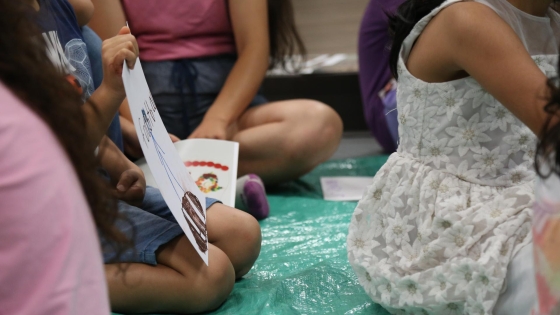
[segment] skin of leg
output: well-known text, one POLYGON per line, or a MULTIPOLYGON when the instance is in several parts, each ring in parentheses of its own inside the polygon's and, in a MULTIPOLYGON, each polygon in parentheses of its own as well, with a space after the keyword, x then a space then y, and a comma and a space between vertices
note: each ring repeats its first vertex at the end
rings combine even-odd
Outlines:
POLYGON ((161 247, 157 254, 158 265, 154 266, 140 263, 122 264, 105 264, 105 271, 109 289, 109 294, 112 310, 117 312, 128 313, 168 313, 191 314, 214 310, 218 308, 226 299, 232 291, 235 280, 235 271, 226 254, 216 247, 209 243, 209 263, 207 267, 185 236, 180 236, 161 247), (125 268, 122 272, 120 268, 125 268))
POLYGON ((235 279, 241 277, 249 271, 260 253, 261 239, 260 227, 255 219, 249 214, 222 204, 214 204, 207 210, 207 225, 209 241, 209 266, 205 265, 187 238, 183 235, 164 245, 158 250, 156 259, 159 265, 153 266, 141 263, 123 264, 106 264, 105 268, 111 304, 114 311, 126 313, 142 313, 165 312, 187 314, 198 313, 216 309, 223 303, 232 291, 235 279), (120 268, 127 268, 122 273, 120 268))
POLYGON ((298 178, 329 158, 334 153, 340 142, 343 128, 342 121, 338 114, 330 107, 320 102, 309 100, 289 100, 269 103, 248 109, 240 118, 237 125, 238 131, 232 139, 240 143, 240 156, 238 172, 238 177, 250 173, 254 173, 260 176, 266 184, 274 184, 298 178))
POLYGON ((209 242, 217 247, 227 255, 233 266, 236 274, 236 279, 240 278, 248 272, 252 267, 259 255, 261 247, 261 231, 258 222, 254 217, 247 213, 227 206, 222 204, 216 203, 209 208, 207 212, 208 219, 207 224, 209 242))

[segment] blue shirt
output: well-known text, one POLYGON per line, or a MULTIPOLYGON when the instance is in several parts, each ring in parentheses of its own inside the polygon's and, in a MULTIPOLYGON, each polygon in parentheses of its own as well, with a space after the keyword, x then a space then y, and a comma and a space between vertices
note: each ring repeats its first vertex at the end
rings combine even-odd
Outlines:
MULTIPOLYGON (((101 54, 101 39, 88 27, 80 28, 73 7, 65 0, 39 0, 40 9, 37 14, 36 22, 43 31, 42 35, 46 43, 48 56, 61 72, 67 73, 71 82, 81 91, 83 101, 87 100, 100 85, 103 78, 103 74, 101 54)), ((107 136, 123 151, 122 135, 119 118, 117 113, 108 129, 107 136)))
POLYGON ((42 35, 46 43, 48 56, 61 72, 69 75, 70 79, 82 93, 82 98, 84 101, 94 92, 95 88, 92 76, 91 66, 86 45, 83 40, 82 34, 73 9, 69 3, 65 0, 39 0, 40 9, 37 13, 36 22, 43 31, 42 35))

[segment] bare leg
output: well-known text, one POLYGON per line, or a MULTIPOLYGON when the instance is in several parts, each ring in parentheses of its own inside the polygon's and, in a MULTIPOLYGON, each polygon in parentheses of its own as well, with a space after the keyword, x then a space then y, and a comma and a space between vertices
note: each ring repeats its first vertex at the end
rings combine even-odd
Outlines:
POLYGON ((261 234, 260 227, 256 219, 248 213, 220 204, 214 204, 208 211, 207 229, 210 243, 217 247, 227 255, 233 266, 236 274, 236 279, 240 278, 248 272, 252 267, 260 252, 261 244, 261 234))
POLYGON ((250 173, 254 173, 260 176, 266 184, 273 184, 297 178, 313 169, 317 165, 326 160, 332 155, 338 146, 342 132, 342 121, 336 112, 328 106, 319 102, 308 100, 291 100, 289 101, 275 102, 249 109, 240 118, 237 132, 233 140, 240 142, 240 157, 238 175, 241 176, 250 173))
POLYGON ((128 313, 150 313, 159 312, 189 314, 213 310, 219 307, 231 293, 235 279, 241 277, 249 271, 259 254, 261 237, 259 225, 253 217, 241 211, 219 204, 215 204, 207 210, 207 223, 209 238, 209 266, 205 265, 187 238, 183 235, 164 245, 157 252, 157 267, 139 263, 126 264, 124 273, 120 272, 118 264, 106 264, 105 268, 111 304, 114 311, 128 313))
POLYGON ((154 266, 138 263, 129 264, 124 272, 119 272, 118 264, 105 264, 105 269, 109 290, 110 301, 113 311, 128 313, 151 313, 158 312, 190 314, 216 309, 223 303, 233 288, 235 277, 235 272, 226 254, 213 245, 209 244, 209 266, 205 265, 184 235, 163 246, 157 257, 158 265, 154 266))

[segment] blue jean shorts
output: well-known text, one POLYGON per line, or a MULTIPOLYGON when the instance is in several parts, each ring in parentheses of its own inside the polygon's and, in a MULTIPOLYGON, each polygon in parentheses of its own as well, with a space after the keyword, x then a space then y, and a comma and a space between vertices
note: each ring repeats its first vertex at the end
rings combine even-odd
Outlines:
MULTIPOLYGON (((236 55, 220 55, 202 58, 147 62, 143 60, 142 65, 147 82, 163 122, 168 132, 173 134, 182 139, 187 138, 201 122, 209 108, 214 103, 237 59, 236 55)), ((249 107, 260 105, 268 102, 264 96, 259 92, 250 103, 249 107)))
MULTIPOLYGON (((162 195, 158 189, 148 186, 145 195, 142 205, 138 207, 133 206, 119 200, 118 207, 119 214, 126 216, 127 221, 117 221, 116 225, 122 233, 130 237, 134 234, 134 248, 129 249, 120 255, 116 261, 116 253, 111 246, 103 246, 103 257, 105 263, 123 262, 134 263, 143 263, 157 266, 156 255, 158 248, 184 233, 165 202, 162 195)), ((215 203, 221 203, 217 200, 212 198, 206 198, 206 203, 207 209, 215 203)))

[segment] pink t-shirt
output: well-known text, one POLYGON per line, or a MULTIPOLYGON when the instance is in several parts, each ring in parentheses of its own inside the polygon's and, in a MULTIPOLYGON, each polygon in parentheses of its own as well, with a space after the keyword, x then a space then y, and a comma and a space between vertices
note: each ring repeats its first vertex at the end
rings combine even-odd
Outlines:
POLYGON ((131 31, 136 36, 140 49, 140 59, 147 61, 157 61, 187 58, 193 58, 235 53, 236 51, 234 38, 229 16, 226 0, 167 0, 163 1, 149 0, 122 0, 131 31))
POLYGON ((52 132, 40 118, 17 98, 0 81, 0 314, 45 314, 54 315, 69 314, 108 315, 110 311, 99 242, 89 209, 78 179, 68 158, 52 132))

